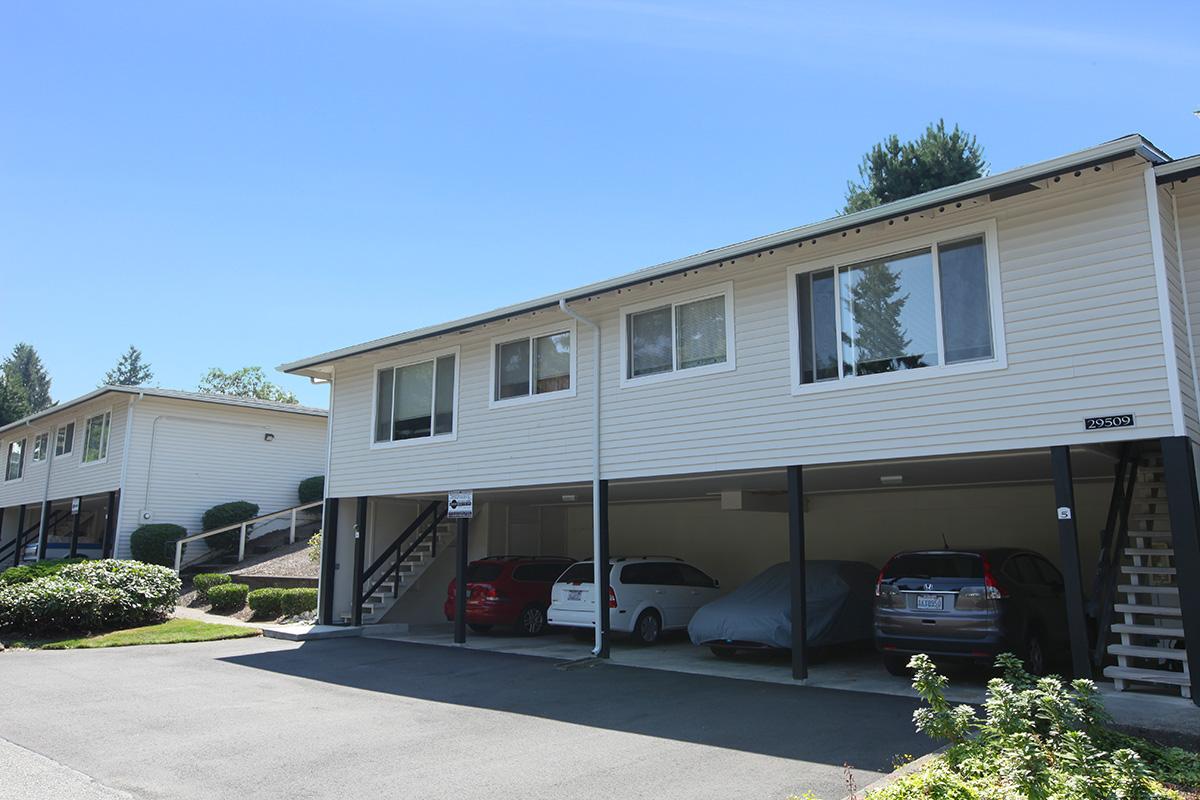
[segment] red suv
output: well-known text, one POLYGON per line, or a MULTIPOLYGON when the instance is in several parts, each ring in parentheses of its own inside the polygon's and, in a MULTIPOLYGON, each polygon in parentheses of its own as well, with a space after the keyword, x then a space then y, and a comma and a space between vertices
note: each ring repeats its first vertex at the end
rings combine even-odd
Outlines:
MULTIPOLYGON (((496 625, 513 625, 521 635, 540 635, 547 627, 546 614, 555 580, 573 563, 573 559, 558 557, 507 556, 490 556, 468 564, 466 618, 469 628, 477 632, 486 632, 496 625)), ((456 580, 450 580, 443 611, 448 621, 454 619, 456 580)))

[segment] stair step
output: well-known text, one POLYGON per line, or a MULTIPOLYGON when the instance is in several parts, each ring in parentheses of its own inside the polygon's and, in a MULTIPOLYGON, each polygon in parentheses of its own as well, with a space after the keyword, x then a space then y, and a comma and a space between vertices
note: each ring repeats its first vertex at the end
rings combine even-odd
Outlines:
POLYGON ((1114 610, 1118 613, 1141 614, 1154 616, 1171 617, 1181 617, 1181 609, 1176 607, 1143 605, 1137 604, 1114 604, 1114 610))
POLYGON ((1165 522, 1169 521, 1169 514, 1165 512, 1153 512, 1151 513, 1130 513, 1130 520, 1135 521, 1149 521, 1156 522, 1160 521, 1165 522))
POLYGON ((1120 584, 1117 588, 1118 592, 1129 594, 1148 594, 1171 595, 1178 595, 1179 591, 1177 586, 1146 585, 1120 584))
POLYGON ((1124 549, 1124 554, 1128 556, 1155 556, 1174 557, 1174 550, 1171 548, 1143 548, 1129 547, 1124 549))
POLYGON ((1121 572, 1127 574, 1166 575, 1175 575, 1177 570, 1173 567, 1160 567, 1148 566, 1122 565, 1121 572))
POLYGON ((1102 671, 1105 677, 1151 683, 1157 683, 1181 686, 1190 686, 1191 682, 1189 675, 1180 672, 1113 666, 1108 666, 1102 671))
POLYGON ((1131 539, 1146 539, 1167 540, 1171 540, 1171 532, 1168 530, 1140 531, 1130 530, 1127 535, 1131 539))
POLYGON ((1108 652, 1112 655, 1152 659, 1163 659, 1187 662, 1187 655, 1184 649, 1114 644, 1108 646, 1108 652))
POLYGON ((1182 628, 1162 626, 1116 623, 1111 626, 1112 633, 1165 638, 1184 638, 1184 632, 1182 628))

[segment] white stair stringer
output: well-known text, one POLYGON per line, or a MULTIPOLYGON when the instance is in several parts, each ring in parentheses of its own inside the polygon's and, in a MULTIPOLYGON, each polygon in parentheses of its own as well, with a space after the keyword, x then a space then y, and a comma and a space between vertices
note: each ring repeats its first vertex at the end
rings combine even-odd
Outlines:
MULTIPOLYGON (((437 538, 437 556, 432 555, 433 548, 432 539, 428 539, 416 547, 413 552, 399 567, 399 584, 396 583, 396 572, 393 560, 387 577, 364 603, 362 609, 362 625, 369 625, 378 623, 418 580, 425 571, 438 559, 442 557, 444 551, 454 549, 455 537, 451 526, 444 519, 438 526, 434 534, 437 538)), ((348 624, 352 622, 351 614, 343 614, 341 618, 342 622, 348 624)))
POLYGON ((1112 679, 1116 688, 1124 692, 1132 682, 1176 687, 1185 699, 1191 696, 1190 673, 1180 621, 1179 596, 1161 455, 1153 454, 1143 459, 1138 468, 1129 520, 1128 542, 1122 553, 1111 633, 1119 637, 1119 643, 1108 644, 1107 652, 1116 659, 1116 665, 1104 667, 1103 675, 1112 679))

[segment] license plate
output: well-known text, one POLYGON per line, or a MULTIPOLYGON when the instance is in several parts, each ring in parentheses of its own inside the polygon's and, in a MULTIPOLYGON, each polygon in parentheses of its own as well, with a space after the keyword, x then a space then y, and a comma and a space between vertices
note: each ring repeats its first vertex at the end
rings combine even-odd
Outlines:
POLYGON ((580 601, 582 597, 582 590, 568 590, 567 595, 568 601, 580 601))
POLYGON ((944 596, 940 595, 923 594, 917 595, 916 602, 916 610, 941 611, 944 609, 944 596))

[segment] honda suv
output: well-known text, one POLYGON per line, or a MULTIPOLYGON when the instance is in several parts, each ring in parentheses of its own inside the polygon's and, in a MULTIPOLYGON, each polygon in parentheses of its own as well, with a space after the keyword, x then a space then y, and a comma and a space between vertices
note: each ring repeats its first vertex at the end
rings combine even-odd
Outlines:
MULTIPOLYGON (((490 556, 468 564, 466 576, 466 621, 473 631, 484 633, 497 625, 514 626, 523 635, 538 635, 545 631, 546 623, 546 610, 550 603, 551 588, 555 580, 572 562, 570 558, 515 556, 490 556)), ((443 609, 447 620, 454 620, 456 581, 451 579, 443 609)))
MULTIPOLYGON (((651 645, 667 630, 686 629, 693 615, 699 608, 717 597, 719 583, 699 569, 675 557, 648 557, 618 558, 610 560, 610 584, 608 595, 610 631, 630 634, 634 642, 651 645)), ((553 588, 548 620, 550 624, 583 629, 594 628, 595 615, 594 596, 594 561, 582 561, 573 565, 559 577, 553 588)))
POLYGON ((907 551, 893 556, 879 574, 875 589, 874 638, 889 673, 906 676, 909 657, 916 653, 989 662, 1000 652, 1011 651, 1023 658, 1030 673, 1045 674, 1052 654, 1067 652, 1069 645, 1062 574, 1045 558, 1034 552, 1012 549, 907 551))

